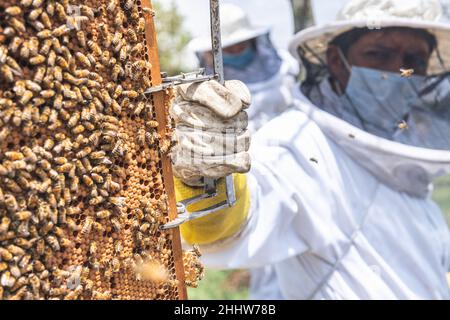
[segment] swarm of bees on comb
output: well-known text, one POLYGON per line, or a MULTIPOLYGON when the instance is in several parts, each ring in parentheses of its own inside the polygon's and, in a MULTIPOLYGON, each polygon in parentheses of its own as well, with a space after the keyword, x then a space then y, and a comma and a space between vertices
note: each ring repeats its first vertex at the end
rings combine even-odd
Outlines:
MULTIPOLYGON (((168 221, 168 195, 165 188, 162 159, 170 151, 172 126, 169 118, 163 128, 157 120, 154 98, 143 95, 145 89, 152 86, 152 70, 146 38, 147 13, 152 16, 150 1, 130 0, 25 0, 15 1, 5 0, 0 3, 0 299, 183 299, 184 270, 177 270, 174 233, 160 230, 160 226, 168 221)), ((183 253, 186 266, 195 266, 186 284, 195 286, 202 271, 198 250, 183 253)), ((165 118, 172 98, 171 91, 166 91, 162 111, 165 118)))

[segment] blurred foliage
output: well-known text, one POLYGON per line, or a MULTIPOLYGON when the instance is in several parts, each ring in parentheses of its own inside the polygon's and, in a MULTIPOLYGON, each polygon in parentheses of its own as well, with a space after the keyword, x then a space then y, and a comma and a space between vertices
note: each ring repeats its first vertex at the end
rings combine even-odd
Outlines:
POLYGON ((450 176, 447 176, 437 180, 434 185, 433 199, 438 203, 442 210, 446 218, 449 225, 450 227, 450 176))
POLYGON ((248 299, 249 289, 248 291, 249 283, 249 273, 244 270, 222 271, 207 269, 205 273, 204 279, 199 282, 199 286, 196 288, 188 288, 188 298, 191 300, 241 300, 248 299))
POLYGON ((175 75, 180 73, 183 68, 183 50, 191 39, 190 33, 183 29, 183 18, 176 5, 175 1, 157 0, 153 2, 154 8, 156 12, 155 21, 157 32, 158 45, 161 68, 161 71, 167 72, 170 75, 175 75))
POLYGON ((295 29, 296 32, 305 28, 313 24, 313 19, 311 1, 313 0, 289 0, 291 1, 294 13, 295 29))

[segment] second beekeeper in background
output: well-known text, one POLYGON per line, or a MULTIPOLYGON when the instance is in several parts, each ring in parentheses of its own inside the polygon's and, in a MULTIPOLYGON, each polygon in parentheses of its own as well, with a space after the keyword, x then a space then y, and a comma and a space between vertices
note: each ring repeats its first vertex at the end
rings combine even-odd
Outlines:
MULTIPOLYGON (((202 185, 203 177, 218 178, 234 173, 237 202, 233 207, 181 225, 182 236, 187 242, 199 244, 204 254, 203 261, 207 266, 221 268, 251 268, 273 265, 280 294, 287 299, 450 299, 450 291, 445 277, 450 267, 450 232, 440 210, 430 197, 433 179, 450 172, 450 86, 448 70, 450 63, 450 25, 439 22, 442 8, 437 0, 349 0, 342 8, 334 21, 300 31, 291 42, 291 50, 304 64, 307 76, 298 87, 293 107, 271 121, 254 135, 250 151, 246 112, 251 103, 250 91, 240 81, 228 81, 224 87, 214 81, 178 87, 178 96, 171 112, 177 123, 178 144, 173 151, 177 199, 182 200, 203 192, 202 185)), ((192 211, 207 207, 225 197, 221 194, 216 198, 187 208, 192 211)))
MULTIPOLYGON (((298 64, 288 52, 274 47, 270 38, 270 27, 257 27, 252 25, 245 11, 237 5, 225 2, 220 9, 224 66, 224 76, 226 80, 239 80, 246 84, 252 95, 252 108, 248 110, 249 124, 250 131, 255 132, 274 117, 280 114, 293 104, 292 90, 298 71, 298 64)), ((205 68, 207 74, 213 74, 213 59, 211 51, 211 37, 199 37, 192 40, 189 46, 190 51, 196 52, 201 67, 205 68)))

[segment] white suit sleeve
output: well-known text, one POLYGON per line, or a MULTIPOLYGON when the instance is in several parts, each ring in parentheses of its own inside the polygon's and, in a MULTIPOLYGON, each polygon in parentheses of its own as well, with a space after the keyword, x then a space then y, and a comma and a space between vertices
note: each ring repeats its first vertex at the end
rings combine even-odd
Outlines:
POLYGON ((274 263, 301 254, 310 249, 311 245, 317 246, 326 241, 328 231, 320 219, 332 219, 334 214, 332 207, 333 194, 328 189, 326 177, 329 169, 322 165, 322 170, 311 156, 318 154, 317 144, 309 129, 302 133, 307 136, 300 140, 312 142, 306 144, 303 151, 291 142, 293 137, 286 137, 286 140, 274 141, 267 137, 264 132, 272 132, 270 123, 268 128, 258 133, 255 137, 251 151, 252 161, 252 168, 248 176, 248 182, 251 192, 251 207, 248 222, 244 229, 227 243, 219 244, 205 250, 203 261, 207 266, 221 268, 251 268, 274 263))

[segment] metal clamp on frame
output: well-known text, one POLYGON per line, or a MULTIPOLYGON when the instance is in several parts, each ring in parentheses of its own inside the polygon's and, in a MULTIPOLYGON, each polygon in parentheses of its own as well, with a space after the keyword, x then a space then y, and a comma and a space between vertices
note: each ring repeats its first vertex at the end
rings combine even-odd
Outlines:
MULTIPOLYGON (((205 75, 204 69, 189 73, 183 73, 177 76, 169 77, 164 73, 162 73, 163 82, 162 85, 147 89, 144 94, 150 94, 170 88, 181 84, 208 81, 214 79, 223 85, 225 84, 224 77, 222 47, 221 38, 219 0, 210 0, 210 15, 211 35, 212 49, 214 65, 214 75, 205 75)), ((160 227, 163 230, 177 227, 186 222, 195 219, 214 213, 222 209, 234 206, 236 202, 236 197, 233 177, 230 175, 225 177, 225 184, 226 200, 205 209, 199 211, 191 212, 187 211, 187 206, 198 202, 202 200, 212 198, 217 196, 217 180, 206 178, 204 180, 204 193, 200 195, 187 199, 177 203, 178 217, 172 221, 160 227)))

